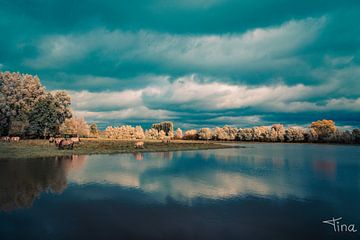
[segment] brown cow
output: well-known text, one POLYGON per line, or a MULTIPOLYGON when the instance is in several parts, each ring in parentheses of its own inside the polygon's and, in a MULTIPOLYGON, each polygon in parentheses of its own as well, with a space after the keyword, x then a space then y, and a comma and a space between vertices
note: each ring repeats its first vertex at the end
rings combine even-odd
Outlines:
POLYGON ((135 145, 135 148, 139 149, 142 148, 140 149, 144 148, 144 142, 142 141, 137 141, 139 142, 135 142, 134 147, 135 145))
POLYGON ((55 146, 59 147, 60 143, 63 139, 61 138, 55 138, 54 140, 55 146))
POLYGON ((10 142, 10 137, 6 136, 5 136, 1 138, 1 140, 6 142, 10 142))
POLYGON ((60 147, 58 148, 62 150, 66 149, 70 149, 69 150, 73 149, 74 143, 72 140, 68 139, 64 139, 62 140, 61 140, 58 147, 60 147))
POLYGON ((170 138, 164 138, 163 140, 162 138, 162 143, 170 143, 171 142, 170 138))

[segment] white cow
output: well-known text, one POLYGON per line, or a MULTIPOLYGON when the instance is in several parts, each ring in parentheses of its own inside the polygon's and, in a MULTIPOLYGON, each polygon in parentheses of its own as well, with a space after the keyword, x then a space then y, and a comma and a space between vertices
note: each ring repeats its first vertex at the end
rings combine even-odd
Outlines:
POLYGON ((20 137, 16 136, 15 137, 11 137, 10 140, 12 142, 19 142, 20 141, 20 137))
POLYGON ((134 147, 139 149, 142 148, 140 149, 144 148, 144 142, 142 141, 137 141, 139 142, 135 142, 134 146, 136 146, 134 147))

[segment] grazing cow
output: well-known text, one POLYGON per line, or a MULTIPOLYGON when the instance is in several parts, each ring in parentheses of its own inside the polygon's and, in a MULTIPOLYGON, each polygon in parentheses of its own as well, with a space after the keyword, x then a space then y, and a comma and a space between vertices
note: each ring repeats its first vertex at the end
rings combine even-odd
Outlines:
POLYGON ((6 136, 5 136, 1 138, 1 140, 6 142, 10 142, 10 137, 6 136))
POLYGON ((62 140, 61 140, 58 147, 60 147, 58 148, 62 150, 67 149, 73 149, 74 143, 72 140, 68 139, 64 139, 62 140))
POLYGON ((80 143, 81 142, 79 137, 73 137, 71 138, 70 138, 75 144, 78 143, 80 143))
POLYGON ((61 138, 56 138, 55 137, 54 142, 57 147, 59 147, 60 143, 63 139, 61 138))
POLYGON ((54 137, 50 137, 49 139, 49 143, 54 143, 55 139, 54 137))
POLYGON ((164 138, 163 140, 162 138, 162 143, 170 143, 171 142, 170 138, 164 138))
POLYGON ((134 143, 135 148, 139 149, 142 148, 140 149, 144 148, 144 142, 142 141, 138 141, 140 142, 135 142, 135 145, 134 143))
POLYGON ((14 136, 16 137, 11 137, 10 140, 12 142, 19 142, 20 141, 20 137, 14 136))

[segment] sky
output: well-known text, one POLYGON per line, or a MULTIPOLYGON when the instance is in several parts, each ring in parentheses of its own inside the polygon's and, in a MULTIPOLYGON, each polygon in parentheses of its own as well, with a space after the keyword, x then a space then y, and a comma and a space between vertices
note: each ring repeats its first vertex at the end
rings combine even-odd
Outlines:
POLYGON ((88 122, 96 122, 100 126, 128 124, 148 126, 152 123, 167 120, 173 121, 176 127, 188 129, 193 128, 221 126, 225 124, 240 127, 279 123, 306 126, 317 119, 333 119, 337 125, 347 128, 360 127, 360 1, 310 0, 299 1, 273 0, 196 0, 140 0, 136 1, 114 0, 53 0, 0 0, 0 71, 14 71, 38 75, 48 90, 66 90, 72 96, 72 107, 78 115, 84 116, 88 122))

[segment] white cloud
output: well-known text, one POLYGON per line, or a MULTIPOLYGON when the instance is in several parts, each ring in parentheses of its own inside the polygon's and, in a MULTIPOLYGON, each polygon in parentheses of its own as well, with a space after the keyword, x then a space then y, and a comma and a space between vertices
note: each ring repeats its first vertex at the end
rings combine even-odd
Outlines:
POLYGON ((261 116, 255 115, 251 115, 253 116, 235 116, 237 117, 231 116, 225 116, 213 118, 209 119, 208 121, 216 123, 219 122, 224 123, 224 122, 228 125, 233 125, 231 124, 240 125, 238 124, 247 125, 251 125, 253 126, 258 125, 262 123, 262 119, 261 116))
POLYGON ((360 97, 355 99, 349 99, 342 97, 343 98, 333 99, 329 99, 326 104, 325 106, 326 110, 342 110, 355 111, 360 112, 360 97))
POLYGON ((240 84, 229 84, 211 79, 191 75, 182 77, 172 81, 168 78, 161 86, 150 86, 142 89, 107 92, 71 91, 73 106, 76 111, 85 117, 92 120, 111 119, 173 119, 181 116, 184 112, 191 115, 197 112, 218 112, 242 109, 248 109, 256 115, 245 117, 222 117, 207 115, 208 121, 235 123, 241 123, 256 125, 263 120, 255 113, 270 113, 275 112, 292 113, 310 111, 351 111, 356 112, 360 111, 360 98, 330 97, 317 101, 327 95, 331 96, 332 91, 336 91, 336 85, 306 86, 302 84, 291 86, 284 84, 251 86, 240 84))
POLYGON ((142 106, 142 98, 141 98, 143 90, 124 90, 126 91, 114 92, 100 92, 78 91, 68 91, 72 99, 72 103, 74 108, 78 110, 107 109, 117 110, 126 108, 131 107, 142 106))
MULTIPOLYGON (((150 105, 159 103, 175 105, 185 110, 214 110, 235 109, 251 107, 263 108, 264 111, 272 111, 274 110, 281 111, 279 108, 273 109, 282 103, 285 104, 298 101, 317 94, 319 87, 310 87, 300 84, 293 86, 289 86, 282 84, 275 85, 261 86, 234 85, 223 83, 219 81, 211 82, 207 82, 200 79, 195 75, 191 75, 180 78, 170 84, 158 88, 158 91, 154 91, 150 92, 144 91, 144 101, 150 105)), ((291 108, 287 107, 282 110, 285 111, 291 111, 291 108)))
POLYGON ((174 113, 170 111, 158 109, 150 109, 144 106, 140 106, 138 107, 128 108, 123 110, 111 111, 97 111, 75 110, 77 114, 84 117, 88 120, 112 120, 116 119, 118 120, 139 119, 147 119, 145 120, 154 119, 171 119, 176 118, 174 113))
POLYGON ((323 17, 318 19, 310 18, 297 21, 293 20, 276 27, 254 29, 245 33, 241 33, 214 35, 176 35, 146 31, 128 32, 119 30, 111 31, 104 29, 96 29, 87 33, 77 34, 47 36, 39 42, 38 47, 40 54, 36 59, 27 60, 26 64, 35 68, 60 68, 64 66, 81 60, 89 54, 95 52, 100 54, 102 58, 111 59, 115 65, 119 62, 127 61, 143 61, 159 63, 167 66, 184 68, 188 69, 217 68, 217 70, 229 69, 266 68, 271 68, 300 62, 291 56, 294 52, 312 42, 327 20, 323 17))

